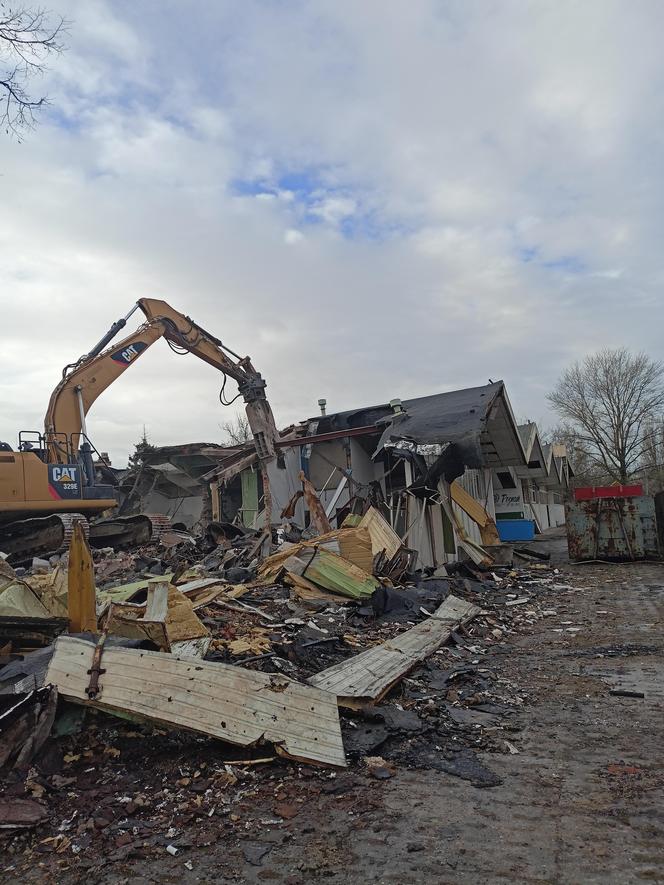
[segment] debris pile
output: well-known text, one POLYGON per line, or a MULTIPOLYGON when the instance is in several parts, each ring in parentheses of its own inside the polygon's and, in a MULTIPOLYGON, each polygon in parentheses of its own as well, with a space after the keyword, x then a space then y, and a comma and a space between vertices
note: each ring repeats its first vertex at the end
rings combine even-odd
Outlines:
POLYGON ((545 615, 547 591, 556 585, 556 570, 524 556, 524 566, 483 569, 469 560, 429 574, 413 569, 414 559, 379 511, 371 508, 361 517, 352 515, 340 529, 277 537, 215 522, 200 539, 172 531, 157 544, 131 551, 89 550, 82 533, 74 533, 69 554, 16 571, 0 561, 0 766, 4 783, 0 822, 18 873, 34 854, 55 854, 86 870, 100 861, 100 852, 111 858, 185 852, 189 846, 217 840, 220 825, 248 840, 246 852, 260 855, 267 830, 292 817, 317 793, 339 790, 339 799, 354 804, 372 801, 363 786, 369 781, 388 779, 404 766, 443 770, 484 788, 501 782, 476 752, 514 753, 522 698, 501 678, 497 662, 517 633, 545 615))

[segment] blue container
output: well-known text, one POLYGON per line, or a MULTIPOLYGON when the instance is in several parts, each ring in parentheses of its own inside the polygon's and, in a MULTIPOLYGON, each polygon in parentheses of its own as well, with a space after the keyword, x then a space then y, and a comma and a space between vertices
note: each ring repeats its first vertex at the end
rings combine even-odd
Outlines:
POLYGON ((501 541, 533 541, 535 533, 535 525, 533 520, 521 519, 509 519, 505 520, 497 519, 496 524, 498 529, 498 533, 501 541))

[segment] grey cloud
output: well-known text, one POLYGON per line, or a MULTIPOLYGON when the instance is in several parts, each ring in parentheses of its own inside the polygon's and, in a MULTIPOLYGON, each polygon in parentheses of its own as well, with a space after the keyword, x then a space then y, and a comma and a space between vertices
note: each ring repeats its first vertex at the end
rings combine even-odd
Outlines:
MULTIPOLYGON (((85 350, 140 296, 164 297, 242 352, 249 352, 266 378, 277 419, 282 425, 314 412, 320 395, 334 410, 505 378, 518 413, 543 415, 542 398, 565 362, 603 344, 623 344, 661 356, 661 134, 663 66, 658 41, 664 10, 659 3, 588 0, 583 4, 384 2, 259 3, 77 2, 58 4, 73 21, 71 50, 52 70, 48 84, 56 111, 22 144, 2 141, 3 199, 0 208, 0 296, 3 324, 0 438, 13 440, 20 427, 38 425, 62 366, 85 350), (310 223, 297 199, 262 199, 236 193, 235 180, 262 178, 276 186, 282 172, 317 169, 323 191, 311 196, 317 223, 310 223), (369 212, 379 227, 379 237, 344 237, 341 224, 369 212)), ((145 427, 158 444, 219 439, 226 414, 216 399, 221 379, 191 357, 179 361, 160 342, 95 405, 89 420, 96 444, 122 459, 145 427)))

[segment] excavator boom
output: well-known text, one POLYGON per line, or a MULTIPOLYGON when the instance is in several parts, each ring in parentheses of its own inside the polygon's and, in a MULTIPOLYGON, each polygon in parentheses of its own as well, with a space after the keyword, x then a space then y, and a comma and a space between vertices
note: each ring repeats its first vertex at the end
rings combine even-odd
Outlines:
MULTIPOLYGON (((278 435, 272 411, 265 394, 265 382, 248 357, 240 357, 204 328, 162 300, 140 299, 125 317, 115 322, 92 350, 64 369, 62 379, 51 395, 45 418, 44 436, 38 436, 37 447, 23 441, 20 452, 0 455, 0 521, 3 531, 0 535, 0 551, 5 536, 13 551, 21 551, 24 538, 42 539, 47 522, 51 540, 59 531, 64 539, 71 530, 71 521, 82 513, 95 515, 115 505, 111 487, 98 485, 92 456, 93 450, 87 435, 86 417, 95 400, 159 338, 165 338, 172 349, 179 353, 191 353, 223 373, 222 395, 227 378, 234 380, 245 402, 247 416, 262 472, 265 501, 265 526, 271 523, 271 503, 267 467, 276 454, 275 444, 278 435), (112 343, 135 311, 141 309, 146 321, 119 342, 112 343), (6 524, 12 515, 25 517, 21 523, 6 524)), ((159 528, 159 518, 151 518, 153 527, 159 528)), ((34 548, 42 549, 44 545, 34 541, 34 548)))
POLYGON ((163 337, 174 346, 193 354, 235 381, 245 401, 248 419, 260 461, 269 461, 275 454, 276 425, 265 395, 265 382, 253 366, 249 357, 241 358, 224 346, 222 342, 193 321, 163 301, 152 299, 140 299, 136 304, 145 314, 146 322, 130 335, 106 350, 102 350, 123 327, 133 310, 122 320, 115 323, 96 347, 75 364, 67 367, 62 380, 52 393, 45 419, 45 430, 49 446, 49 460, 65 464, 71 455, 62 444, 63 436, 70 444, 75 455, 78 451, 85 432, 85 416, 97 397, 147 350, 154 342, 163 337))

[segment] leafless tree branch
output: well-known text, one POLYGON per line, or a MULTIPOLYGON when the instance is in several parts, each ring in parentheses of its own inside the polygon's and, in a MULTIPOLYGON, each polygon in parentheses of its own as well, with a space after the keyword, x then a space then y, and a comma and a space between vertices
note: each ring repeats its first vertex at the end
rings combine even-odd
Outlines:
POLYGON ((564 372, 548 400, 566 424, 566 433, 573 436, 577 451, 589 471, 598 470, 603 471, 607 479, 624 482, 639 468, 648 449, 647 436, 649 426, 661 415, 664 407, 664 366, 643 353, 631 354, 624 348, 603 350, 576 363, 564 372))
POLYGON ((240 445, 252 439, 252 435, 247 418, 243 414, 238 413, 233 420, 229 420, 224 422, 221 427, 225 434, 224 444, 229 446, 234 445, 240 445))
POLYGON ((7 133, 20 137, 25 131, 34 127, 37 112, 50 102, 46 95, 36 97, 28 90, 31 78, 44 73, 46 60, 49 56, 63 52, 65 47, 63 41, 68 24, 64 18, 54 16, 48 11, 40 7, 32 9, 0 2, 0 124, 7 133))

